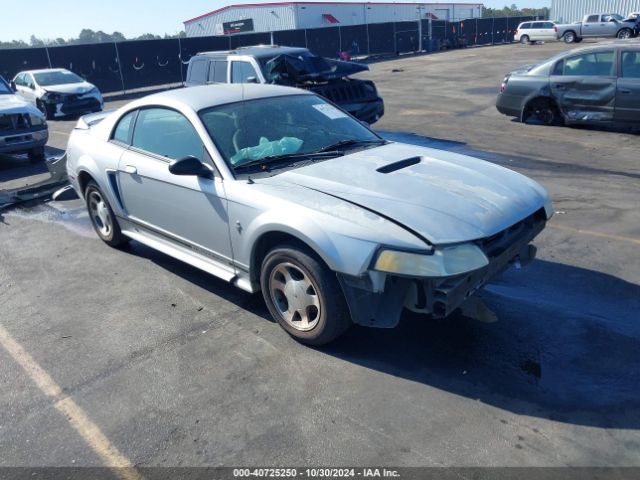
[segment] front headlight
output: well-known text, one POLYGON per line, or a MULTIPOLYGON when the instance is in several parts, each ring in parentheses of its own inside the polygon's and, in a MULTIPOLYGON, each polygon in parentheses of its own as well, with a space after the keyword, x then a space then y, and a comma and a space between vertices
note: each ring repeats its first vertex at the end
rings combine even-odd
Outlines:
POLYGON ((29 114, 30 122, 32 126, 42 126, 46 124, 46 120, 43 117, 36 114, 29 114))
POLYGON ((475 245, 467 243, 448 247, 436 248, 432 255, 388 250, 381 251, 374 266, 375 270, 403 275, 426 277, 443 277, 457 275, 478 269, 488 265, 489 261, 480 248, 475 245))
POLYGON ((43 97, 43 99, 47 102, 51 102, 56 103, 60 102, 62 99, 62 95, 54 92, 47 92, 43 97))

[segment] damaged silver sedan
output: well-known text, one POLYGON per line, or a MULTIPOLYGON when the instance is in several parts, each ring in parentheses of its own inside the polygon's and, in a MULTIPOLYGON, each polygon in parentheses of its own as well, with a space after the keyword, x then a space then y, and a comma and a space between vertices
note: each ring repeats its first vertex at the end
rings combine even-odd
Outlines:
POLYGON ((353 323, 375 327, 395 327, 404 308, 444 318, 469 299, 482 286, 511 263, 531 259, 535 251, 530 243, 553 213, 549 197, 539 184, 515 172, 474 158, 438 150, 385 141, 361 123, 314 93, 286 87, 247 84, 197 87, 152 95, 130 103, 114 113, 82 117, 68 142, 67 165, 69 180, 86 204, 97 235, 110 246, 119 246, 133 239, 230 282, 248 292, 261 291, 271 314, 295 339, 308 344, 325 344, 341 334, 353 323))

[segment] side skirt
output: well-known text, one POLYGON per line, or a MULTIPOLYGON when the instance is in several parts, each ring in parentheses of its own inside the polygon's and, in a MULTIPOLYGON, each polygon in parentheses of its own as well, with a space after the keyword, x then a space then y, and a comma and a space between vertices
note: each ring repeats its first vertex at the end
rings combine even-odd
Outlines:
POLYGON ((155 231, 118 216, 118 221, 121 227, 123 234, 132 239, 183 262, 224 280, 232 283, 239 288, 253 294, 256 290, 249 280, 249 275, 243 271, 236 275, 234 268, 197 252, 185 245, 175 242, 170 238, 155 231))

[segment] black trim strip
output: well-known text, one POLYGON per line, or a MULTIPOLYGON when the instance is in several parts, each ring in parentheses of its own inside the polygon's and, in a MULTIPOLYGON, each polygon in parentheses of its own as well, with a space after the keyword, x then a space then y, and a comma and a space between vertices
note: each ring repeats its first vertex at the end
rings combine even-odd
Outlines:
POLYGON ((417 164, 421 162, 421 157, 413 157, 410 158, 394 162, 380 167, 375 170, 377 171, 386 174, 417 164))

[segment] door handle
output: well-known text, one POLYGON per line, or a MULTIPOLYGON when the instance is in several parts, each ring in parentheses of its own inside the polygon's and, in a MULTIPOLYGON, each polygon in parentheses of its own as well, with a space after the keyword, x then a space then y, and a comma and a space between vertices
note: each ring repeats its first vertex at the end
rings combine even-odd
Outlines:
POLYGON ((631 94, 632 92, 631 90, 627 89, 618 89, 618 91, 622 94, 631 94))
POLYGON ((133 174, 137 174, 137 168, 133 166, 129 165, 124 166, 124 170, 126 173, 133 174))

